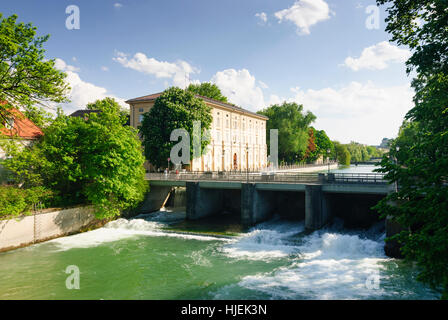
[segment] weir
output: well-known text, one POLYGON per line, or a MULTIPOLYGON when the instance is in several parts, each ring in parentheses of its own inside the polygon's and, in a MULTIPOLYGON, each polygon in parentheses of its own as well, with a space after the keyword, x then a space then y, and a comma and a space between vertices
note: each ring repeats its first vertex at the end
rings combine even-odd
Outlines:
POLYGON ((195 174, 181 175, 164 174, 160 175, 151 174, 147 177, 155 194, 149 193, 147 203, 158 204, 152 209, 157 210, 161 208, 162 199, 167 196, 172 187, 186 187, 186 215, 188 220, 196 220, 219 214, 225 211, 240 215, 240 221, 244 226, 249 227, 269 219, 275 214, 280 214, 290 219, 305 220, 305 228, 309 231, 318 230, 332 222, 334 216, 342 219, 347 227, 368 227, 378 221, 378 215, 373 213, 371 208, 390 191, 391 187, 382 179, 382 175, 374 174, 364 174, 360 175, 348 174, 278 174, 267 176, 253 174, 250 176, 246 174, 208 175, 195 174))

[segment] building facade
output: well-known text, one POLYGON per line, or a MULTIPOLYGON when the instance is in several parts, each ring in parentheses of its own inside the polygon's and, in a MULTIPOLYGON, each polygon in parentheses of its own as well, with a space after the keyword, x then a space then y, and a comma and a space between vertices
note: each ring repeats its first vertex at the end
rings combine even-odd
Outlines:
MULTIPOLYGON (((210 133, 211 141, 207 148, 203 153, 201 158, 193 159, 190 166, 190 171, 244 171, 249 170, 254 171, 264 169, 267 165, 266 124, 268 118, 236 106, 209 98, 197 95, 197 97, 203 99, 206 104, 210 107, 213 120, 211 126, 210 133)), ((140 125, 143 119, 143 114, 149 112, 155 101, 162 93, 158 93, 125 101, 130 105, 130 125, 136 128, 140 125)))
MULTIPOLYGON (((0 114, 0 119, 3 119, 3 123, 0 127, 0 140, 12 142, 20 148, 30 146, 43 135, 42 130, 38 127, 20 111, 16 109, 9 109, 8 111, 4 110, 2 114, 0 114)), ((1 164, 1 161, 6 159, 8 155, 0 146, 0 184, 8 182, 10 174, 1 164)))

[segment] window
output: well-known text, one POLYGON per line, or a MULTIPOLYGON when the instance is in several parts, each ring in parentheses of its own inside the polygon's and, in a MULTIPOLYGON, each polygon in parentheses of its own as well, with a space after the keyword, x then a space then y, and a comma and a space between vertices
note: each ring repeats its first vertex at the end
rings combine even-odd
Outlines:
POLYGON ((141 123, 143 120, 144 116, 143 115, 139 115, 139 122, 141 123))
POLYGON ((139 108, 139 112, 142 113, 144 112, 144 109, 143 108, 139 108))

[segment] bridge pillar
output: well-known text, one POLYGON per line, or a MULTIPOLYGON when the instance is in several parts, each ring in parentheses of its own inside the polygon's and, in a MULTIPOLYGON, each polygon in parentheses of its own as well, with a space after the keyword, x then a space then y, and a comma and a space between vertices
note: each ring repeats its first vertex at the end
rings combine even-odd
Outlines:
POLYGON ((329 205, 328 204, 327 198, 322 191, 322 185, 305 185, 305 228, 310 231, 314 231, 319 229, 323 227, 329 223, 331 218, 329 205))
POLYGON ((160 210, 168 199, 170 193, 173 187, 167 186, 154 186, 150 185, 150 191, 146 195, 144 200, 138 211, 140 213, 148 213, 160 210))
POLYGON ((221 213, 223 206, 223 194, 222 190, 216 189, 201 189, 198 182, 186 182, 187 203, 186 204, 186 216, 187 220, 197 220, 209 216, 221 213))
POLYGON ((246 227, 252 226, 258 223, 269 219, 272 215, 276 207, 276 200, 274 192, 264 191, 260 191, 256 189, 256 184, 251 183, 245 184, 243 182, 241 192, 241 223, 246 227))

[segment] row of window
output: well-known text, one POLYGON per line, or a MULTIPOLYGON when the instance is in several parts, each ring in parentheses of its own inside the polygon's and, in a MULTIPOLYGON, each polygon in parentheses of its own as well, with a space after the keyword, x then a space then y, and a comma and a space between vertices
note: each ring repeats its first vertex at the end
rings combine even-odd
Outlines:
MULTIPOLYGON (((249 130, 256 129, 256 130, 261 129, 263 129, 265 124, 263 121, 258 121, 254 120, 253 123, 251 119, 248 120, 248 126, 249 130)), ((216 127, 220 128, 223 127, 222 119, 221 116, 224 117, 220 112, 217 112, 216 117, 215 123, 216 127)), ((235 129, 240 129, 240 123, 239 125, 240 120, 237 116, 233 116, 232 123, 232 128, 235 129)), ((225 128, 229 128, 230 130, 230 118, 228 114, 226 114, 225 121, 225 128)), ((241 126, 242 130, 246 130, 246 118, 242 118, 241 122, 241 126)))
MULTIPOLYGON (((248 125, 249 130, 256 129, 254 130, 258 131, 258 129, 264 129, 265 125, 266 124, 262 121, 259 122, 255 120, 253 122, 249 118, 248 125)), ((237 116, 233 116, 232 127, 232 129, 239 129, 239 120, 237 116)), ((215 120, 216 127, 221 128, 222 126, 221 120, 221 116, 224 116, 219 112, 217 112, 216 122, 215 120)), ((230 129, 230 121, 229 116, 227 113, 226 118, 225 127, 229 129, 230 129)), ((241 128, 244 132, 246 129, 246 120, 244 117, 242 120, 241 128)), ((143 120, 143 114, 140 114, 138 118, 140 124, 143 120)), ((140 113, 144 113, 144 108, 139 108, 138 111, 140 113)))

